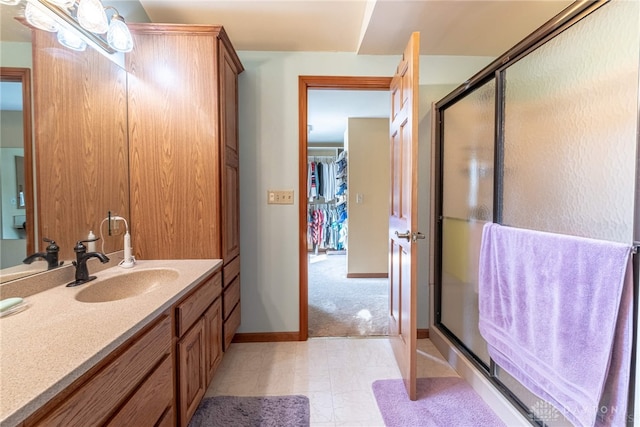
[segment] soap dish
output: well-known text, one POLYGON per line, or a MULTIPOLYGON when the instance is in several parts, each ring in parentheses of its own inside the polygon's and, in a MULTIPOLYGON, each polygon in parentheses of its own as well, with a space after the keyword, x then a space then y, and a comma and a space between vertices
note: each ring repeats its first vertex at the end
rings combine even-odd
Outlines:
POLYGON ((3 317, 18 313, 27 309, 29 305, 27 301, 28 300, 20 299, 22 300, 1 311, 0 312, 0 318, 3 317))

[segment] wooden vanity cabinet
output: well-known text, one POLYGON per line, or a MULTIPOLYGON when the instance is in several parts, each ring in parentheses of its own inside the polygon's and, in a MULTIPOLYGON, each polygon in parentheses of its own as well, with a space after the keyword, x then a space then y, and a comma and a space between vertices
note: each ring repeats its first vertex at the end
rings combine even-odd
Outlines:
MULTIPOLYGON (((225 288, 237 278, 237 288, 232 289, 239 296, 239 270, 227 269, 232 264, 239 265, 240 250, 239 209, 238 90, 238 74, 243 71, 243 67, 223 27, 217 25, 129 24, 135 47, 126 56, 126 67, 129 74, 127 91, 130 167, 130 198, 131 233, 136 257, 143 259, 192 259, 207 258, 223 260, 225 288)), ((231 308, 238 306, 237 313, 230 310, 223 320, 225 343, 232 338, 241 320, 237 300, 231 308)))
POLYGON ((113 352, 95 367, 54 398, 46 405, 25 421, 24 426, 95 426, 102 425, 117 426, 146 425, 153 426, 162 421, 168 413, 173 413, 175 404, 174 397, 174 374, 172 352, 172 335, 171 316, 165 312, 154 322, 113 352))
POLYGON ((222 314, 221 305, 222 283, 222 271, 218 271, 211 277, 206 280, 175 306, 175 310, 177 343, 176 347, 177 387, 178 421, 179 426, 187 426, 205 393, 222 358, 222 314))

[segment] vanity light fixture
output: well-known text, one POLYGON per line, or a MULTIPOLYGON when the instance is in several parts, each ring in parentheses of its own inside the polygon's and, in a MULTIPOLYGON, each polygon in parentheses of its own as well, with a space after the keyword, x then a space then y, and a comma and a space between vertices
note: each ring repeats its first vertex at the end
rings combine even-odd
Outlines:
POLYGON ((75 0, 48 0, 52 3, 64 8, 70 8, 74 6, 75 0))
POLYGON ((75 32, 71 31, 66 28, 60 28, 57 33, 57 38, 60 44, 73 50, 79 51, 83 51, 86 49, 87 43, 80 37, 75 32))
MULTIPOLYGON (((37 28, 52 32, 58 32, 58 40, 62 45, 75 50, 84 50, 88 44, 110 55, 121 52, 130 52, 133 47, 132 37, 124 19, 113 6, 104 7, 101 0, 22 0, 26 1, 25 18, 30 24, 37 28), (110 21, 107 16, 107 11, 113 11, 110 21)), ((0 0, 4 4, 18 4, 21 0, 0 0)))
POLYGON ((25 17, 28 22, 35 27, 45 31, 52 32, 57 32, 60 28, 60 27, 56 20, 38 8, 35 4, 31 2, 27 2, 25 9, 25 17))
POLYGON ((77 11, 77 19, 80 25, 87 30, 97 34, 103 34, 107 32, 109 26, 105 10, 100 0, 79 0, 77 11))
POLYGON ((107 32, 107 40, 109 45, 119 52, 130 52, 133 47, 133 42, 132 37, 123 17, 118 12, 115 8, 109 6, 105 9, 113 9, 115 12, 111 19, 107 32))

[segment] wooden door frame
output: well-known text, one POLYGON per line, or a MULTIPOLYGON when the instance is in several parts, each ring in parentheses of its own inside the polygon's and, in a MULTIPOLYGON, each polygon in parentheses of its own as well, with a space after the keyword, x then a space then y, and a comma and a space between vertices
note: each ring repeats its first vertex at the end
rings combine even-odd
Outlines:
POLYGON ((391 77, 328 76, 299 76, 299 191, 298 203, 299 213, 299 326, 298 339, 305 342, 308 338, 308 265, 307 254, 308 250, 307 203, 307 155, 308 151, 307 130, 308 89, 353 90, 390 90, 391 77))

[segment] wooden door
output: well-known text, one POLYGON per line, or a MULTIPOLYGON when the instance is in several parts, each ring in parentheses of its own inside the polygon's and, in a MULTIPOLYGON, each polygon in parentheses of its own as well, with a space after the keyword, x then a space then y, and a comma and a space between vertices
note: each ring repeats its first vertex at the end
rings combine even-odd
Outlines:
POLYGON ((391 151, 391 170, 389 234, 390 267, 389 271, 390 289, 390 311, 389 338, 410 399, 416 400, 417 282, 417 251, 414 243, 419 234, 417 228, 417 199, 418 107, 418 93, 419 33, 413 33, 405 50, 391 83, 390 147, 391 151))

